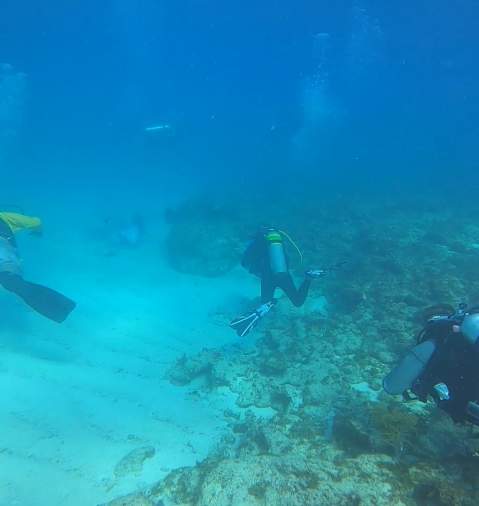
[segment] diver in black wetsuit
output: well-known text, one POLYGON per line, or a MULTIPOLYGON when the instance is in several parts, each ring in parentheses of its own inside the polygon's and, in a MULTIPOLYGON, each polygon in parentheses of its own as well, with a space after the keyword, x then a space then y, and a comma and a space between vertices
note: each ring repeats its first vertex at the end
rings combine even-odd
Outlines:
POLYGON ((295 306, 299 307, 303 305, 308 295, 312 280, 324 276, 328 270, 320 269, 306 271, 301 285, 297 289, 289 270, 289 264, 284 245, 284 239, 285 233, 273 228, 264 227, 259 230, 247 248, 243 256, 241 264, 251 273, 259 277, 261 281, 261 306, 253 312, 233 320, 230 324, 241 337, 248 333, 262 316, 268 312, 274 304, 274 295, 277 288, 281 289, 295 306))
POLYGON ((297 288, 289 271, 289 262, 284 247, 284 241, 283 234, 277 230, 272 228, 264 228, 259 231, 249 245, 244 254, 241 262, 243 267, 253 274, 259 277, 261 281, 261 302, 266 303, 273 300, 276 288, 281 288, 295 306, 299 307, 303 305, 307 297, 312 279, 321 277, 326 272, 319 270, 310 270, 305 273, 305 277, 298 289, 297 288))
POLYGON ((469 422, 479 426, 479 308, 475 307, 467 310, 462 305, 459 310, 451 315, 439 315, 431 318, 418 337, 418 343, 383 380, 384 389, 391 394, 402 394, 407 399, 411 399, 410 392, 418 399, 426 403, 428 397, 432 397, 438 407, 446 412, 457 423, 469 422))

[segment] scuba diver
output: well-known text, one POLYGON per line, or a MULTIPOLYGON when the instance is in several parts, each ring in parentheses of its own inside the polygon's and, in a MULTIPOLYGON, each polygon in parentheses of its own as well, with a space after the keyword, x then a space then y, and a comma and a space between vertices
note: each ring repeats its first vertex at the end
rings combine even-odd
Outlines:
POLYGON ((26 281, 22 276, 21 261, 18 251, 15 236, 17 232, 28 229, 31 233, 41 235, 42 231, 42 224, 39 218, 27 216, 18 213, 6 212, 0 212, 0 285, 7 290, 17 295, 29 306, 37 312, 50 319, 59 323, 63 322, 75 307, 75 302, 61 294, 47 287, 26 281))
POLYGON ((240 264, 251 273, 260 278, 261 282, 261 306, 254 311, 233 320, 230 325, 241 338, 249 333, 263 316, 268 313, 275 303, 274 295, 277 288, 281 289, 295 306, 299 307, 303 305, 308 295, 312 280, 322 277, 332 270, 338 268, 339 264, 327 269, 311 269, 305 272, 304 278, 298 289, 289 270, 289 263, 284 246, 284 238, 288 239, 298 252, 302 261, 302 255, 299 249, 289 236, 283 231, 269 227, 262 227, 256 234, 244 253, 240 264))
POLYGON ((382 381, 385 392, 394 395, 402 394, 406 400, 416 399, 426 403, 430 395, 438 407, 444 411, 457 423, 468 422, 479 426, 479 306, 468 309, 462 303, 457 311, 447 314, 438 314, 429 319, 425 327, 418 335, 416 345, 382 381))

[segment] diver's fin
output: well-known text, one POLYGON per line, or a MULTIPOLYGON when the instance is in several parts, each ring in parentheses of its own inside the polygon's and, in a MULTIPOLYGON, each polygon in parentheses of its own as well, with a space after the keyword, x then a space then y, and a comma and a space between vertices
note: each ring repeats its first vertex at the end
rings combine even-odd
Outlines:
POLYGON ((26 281, 20 275, 8 275, 1 278, 1 284, 8 290, 16 294, 29 306, 37 312, 54 321, 60 323, 64 321, 76 306, 75 302, 56 291, 50 288, 26 281))
POLYGON ((244 337, 255 327, 261 317, 262 318, 273 306, 275 301, 271 301, 263 304, 251 313, 241 316, 235 319, 230 322, 230 327, 234 329, 239 337, 244 337))
POLYGON ((27 298, 24 297, 25 302, 36 311, 46 317, 58 323, 62 323, 76 307, 76 303, 72 300, 60 293, 50 288, 37 284, 26 282, 29 285, 27 298))
POLYGON ((256 311, 255 311, 250 314, 241 316, 237 318, 230 322, 230 327, 234 329, 239 337, 244 337, 254 328, 258 321, 260 317, 256 311))

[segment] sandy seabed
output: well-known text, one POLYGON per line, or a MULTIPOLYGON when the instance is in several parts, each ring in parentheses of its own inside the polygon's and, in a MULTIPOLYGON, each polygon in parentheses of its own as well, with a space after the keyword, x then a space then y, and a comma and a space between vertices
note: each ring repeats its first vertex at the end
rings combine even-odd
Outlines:
POLYGON ((174 272, 168 266, 163 253, 163 242, 167 227, 162 219, 163 208, 150 209, 145 241, 136 249, 115 249, 93 233, 112 212, 112 204, 96 200, 69 202, 46 198, 25 209, 44 218, 45 233, 42 239, 26 236, 20 238, 26 278, 58 289, 77 301, 79 307, 62 326, 50 322, 32 312, 9 293, 0 292, 2 323, 0 327, 0 385, 2 396, 0 415, 0 504, 28 506, 57 505, 73 506, 100 503, 144 486, 178 467, 192 465, 205 457, 218 440, 224 428, 223 411, 235 403, 232 394, 218 391, 207 396, 197 392, 194 387, 182 388, 170 385, 164 374, 181 355, 198 351, 205 347, 226 347, 237 338, 215 315, 228 305, 234 306, 241 297, 255 295, 257 289, 253 281, 239 269, 220 279, 195 278, 174 272), (117 478, 114 467, 132 450, 153 446, 155 455, 145 461, 141 471, 117 478))

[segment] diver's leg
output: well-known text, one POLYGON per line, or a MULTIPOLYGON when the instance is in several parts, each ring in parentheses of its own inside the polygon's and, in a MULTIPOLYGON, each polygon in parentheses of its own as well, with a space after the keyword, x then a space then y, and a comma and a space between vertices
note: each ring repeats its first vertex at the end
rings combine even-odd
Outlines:
POLYGON ((265 275, 261 277, 261 303, 263 304, 269 302, 273 300, 275 291, 276 285, 274 278, 270 275, 265 275))
POLYGON ((48 318, 59 323, 63 322, 75 307, 76 303, 58 292, 47 287, 26 281, 19 275, 4 272, 0 274, 0 284, 7 290, 14 293, 22 299, 26 304, 39 313, 48 318))
POLYGON ((24 282, 23 278, 19 275, 8 272, 0 272, 0 285, 5 289, 18 295, 22 290, 24 282))
POLYGON ((280 287, 288 297, 295 307, 299 307, 303 305, 307 297, 311 284, 311 279, 306 276, 298 290, 296 287, 290 273, 284 273, 278 276, 278 287, 280 287))
POLYGON ((274 277, 268 274, 261 277, 261 306, 249 313, 236 318, 230 322, 230 326, 235 330, 240 337, 244 337, 246 335, 254 328, 257 323, 271 308, 273 304, 275 290, 276 286, 274 277))

